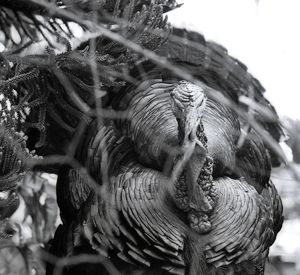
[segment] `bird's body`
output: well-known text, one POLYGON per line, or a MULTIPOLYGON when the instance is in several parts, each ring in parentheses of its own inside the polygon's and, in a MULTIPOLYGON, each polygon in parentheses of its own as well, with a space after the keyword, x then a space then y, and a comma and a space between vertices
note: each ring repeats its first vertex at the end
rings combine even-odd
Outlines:
MULTIPOLYGON (((211 95, 217 91, 237 104, 239 92, 235 91, 240 84, 243 67, 235 83, 221 71, 217 82, 210 86, 212 79, 211 72, 201 75, 202 67, 187 54, 181 62, 199 69, 197 83, 184 81, 168 72, 154 68, 147 79, 142 78, 137 86, 128 85, 126 89, 112 100, 112 109, 123 112, 124 116, 115 120, 106 119, 100 124, 96 121, 89 124, 77 156, 80 162, 88 169, 91 179, 74 168, 64 167, 61 171, 58 182, 58 198, 63 224, 57 231, 51 251, 60 256, 73 255, 87 250, 108 257, 125 275, 142 270, 149 274, 153 271, 180 274, 240 274, 262 274, 269 249, 282 225, 282 207, 280 198, 270 179, 271 160, 269 151, 257 131, 250 128, 241 143, 241 137, 247 123, 235 110, 211 95)), ((256 93, 260 101, 268 105, 262 94, 256 93)), ((261 124, 269 131, 271 123, 261 124)), ((78 272, 82 274, 82 270, 74 268, 70 272, 78 272)), ((260 86, 251 78, 256 90, 260 86)), ((104 269, 96 269, 99 274, 104 274, 104 269)))
MULTIPOLYGON (((87 182, 75 180, 65 194, 77 194, 79 199, 72 201, 75 215, 73 221, 81 230, 75 232, 73 247, 80 246, 82 239, 87 239, 93 249, 115 261, 118 259, 125 262, 130 266, 141 266, 146 270, 157 266, 170 272, 183 274, 186 263, 191 267, 188 274, 200 274, 198 262, 204 259, 206 272, 222 272, 244 270, 251 274, 259 274, 254 268, 263 267, 270 246, 273 242, 281 222, 281 207, 280 200, 273 185, 267 181, 255 182, 260 188, 259 192, 244 178, 251 178, 252 171, 242 170, 242 177, 232 168, 242 166, 239 162, 238 149, 234 147, 237 141, 240 128, 238 118, 233 114, 229 115, 220 122, 220 118, 227 109, 212 101, 208 102, 201 116, 201 124, 197 125, 197 140, 202 139, 203 147, 207 147, 205 154, 196 155, 197 150, 194 143, 191 148, 193 152, 178 166, 177 177, 173 180, 172 173, 180 156, 179 150, 181 142, 176 118, 172 112, 171 92, 176 88, 176 84, 160 84, 157 80, 147 89, 139 89, 130 100, 126 122, 109 123, 98 128, 94 122, 87 136, 85 163, 95 181, 105 186, 105 193, 92 191, 87 182), (190 175, 198 169, 194 186, 199 192, 193 191, 197 200, 191 207, 191 197, 188 191, 194 177, 190 175), (196 251, 186 252, 189 241, 192 247, 196 251), (208 119, 216 113, 213 120, 208 119), (82 203, 77 204, 81 197, 82 203)), ((257 148, 250 144, 249 156, 254 157, 250 153, 257 148)), ((270 160, 264 148, 265 160, 270 160)), ((252 162, 244 154, 244 161, 252 162)), ((60 205, 61 209, 67 209, 66 206, 60 205)), ((61 183, 66 185, 66 177, 61 183)), ((257 142, 258 146, 264 145, 257 142)))

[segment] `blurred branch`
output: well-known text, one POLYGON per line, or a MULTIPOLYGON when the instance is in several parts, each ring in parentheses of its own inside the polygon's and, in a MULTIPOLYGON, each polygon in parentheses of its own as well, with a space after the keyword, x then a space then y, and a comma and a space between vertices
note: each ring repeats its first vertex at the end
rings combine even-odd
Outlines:
POLYGON ((54 265, 55 267, 53 274, 54 275, 61 275, 63 271, 63 268, 66 267, 74 265, 79 265, 85 263, 91 263, 97 264, 101 263, 106 269, 109 273, 109 274, 120 275, 122 275, 121 274, 111 262, 110 260, 109 260, 105 257, 100 255, 88 254, 81 254, 77 256, 74 256, 62 258, 58 258, 50 254, 45 251, 42 251, 41 256, 43 260, 50 263, 54 265))

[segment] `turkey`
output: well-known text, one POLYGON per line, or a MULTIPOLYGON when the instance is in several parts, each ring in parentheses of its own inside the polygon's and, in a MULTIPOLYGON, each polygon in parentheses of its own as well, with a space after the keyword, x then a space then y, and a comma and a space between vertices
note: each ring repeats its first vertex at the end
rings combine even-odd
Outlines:
MULTIPOLYGON (((88 169, 88 173, 65 165, 60 171, 57 190, 63 224, 57 230, 52 246, 52 252, 59 256, 71 256, 84 252, 97 253, 110 259, 123 274, 132 274, 136 272, 186 274, 264 274, 264 267, 270 247, 274 241, 283 221, 281 200, 270 178, 271 165, 278 163, 276 156, 254 128, 249 126, 246 121, 233 106, 247 111, 247 107, 238 101, 241 96, 248 96, 274 114, 273 120, 266 120, 256 108, 253 115, 261 127, 278 141, 282 132, 274 108, 263 96, 263 90, 258 81, 248 74, 245 66, 228 55, 222 47, 205 41, 201 34, 173 28, 173 34, 193 42, 193 46, 169 40, 160 50, 168 59, 189 71, 195 76, 195 83, 181 79, 171 70, 163 69, 148 61, 142 62, 131 73, 138 81, 134 84, 129 84, 120 92, 108 101, 112 109, 123 114, 121 118, 103 120, 100 124, 93 120, 87 127, 77 157, 88 169), (214 95, 220 93, 233 102, 231 106, 217 99, 214 95)), ((87 272, 106 274, 104 266, 85 265, 64 270, 71 274, 87 272)))

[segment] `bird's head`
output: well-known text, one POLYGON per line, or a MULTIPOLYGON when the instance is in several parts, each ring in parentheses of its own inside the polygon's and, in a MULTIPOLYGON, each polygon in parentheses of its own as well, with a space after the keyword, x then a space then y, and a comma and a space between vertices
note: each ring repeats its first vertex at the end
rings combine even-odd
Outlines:
POLYGON ((197 128, 200 122, 203 115, 204 110, 206 106, 206 100, 207 98, 202 88, 196 85, 186 81, 180 81, 178 86, 171 92, 171 102, 174 115, 176 117, 178 124, 178 128, 179 142, 182 147, 188 146, 192 143, 196 142, 196 134, 197 128))

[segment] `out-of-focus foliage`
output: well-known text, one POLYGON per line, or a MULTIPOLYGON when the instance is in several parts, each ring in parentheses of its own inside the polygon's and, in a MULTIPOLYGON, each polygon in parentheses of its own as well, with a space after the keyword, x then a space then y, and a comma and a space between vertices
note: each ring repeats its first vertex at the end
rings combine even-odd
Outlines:
POLYGON ((300 243, 298 240, 300 229, 300 205, 299 201, 300 193, 300 180, 299 182, 300 174, 300 124, 299 120, 292 119, 287 117, 281 119, 286 136, 285 143, 290 147, 293 159, 293 161, 289 164, 294 168, 292 169, 283 166, 274 170, 272 174, 272 180, 276 186, 281 196, 284 207, 285 222, 275 244, 270 251, 270 262, 265 273, 268 275, 300 275, 300 243))
POLYGON ((284 118, 283 120, 283 124, 287 132, 287 138, 286 142, 291 149, 292 149, 293 157, 293 161, 296 163, 300 164, 300 121, 298 120, 288 118, 284 118))
POLYGON ((57 224, 58 210, 56 202, 55 181, 55 177, 50 178, 51 183, 46 179, 50 176, 36 173, 27 173, 21 182, 19 182, 18 193, 20 199, 20 203, 17 210, 13 214, 10 219, 3 222, 2 232, 6 232, 6 238, 0 240, 0 274, 44 274, 45 270, 44 264, 41 257, 46 244, 53 236, 57 224))
POLYGON ((24 259, 18 248, 14 247, 9 247, 7 248, 2 248, 0 251, 0 274, 3 275, 9 274, 10 275, 26 275, 27 273, 26 264, 24 259))

